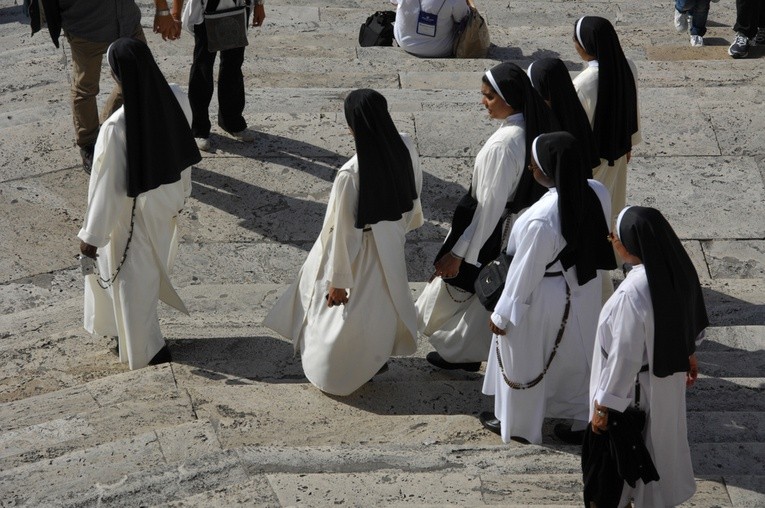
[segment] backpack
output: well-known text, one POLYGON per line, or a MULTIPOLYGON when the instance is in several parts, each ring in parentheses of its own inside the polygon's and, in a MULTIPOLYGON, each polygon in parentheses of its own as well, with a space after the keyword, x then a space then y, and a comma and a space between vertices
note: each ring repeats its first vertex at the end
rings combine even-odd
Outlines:
POLYGON ((393 25, 396 15, 395 11, 379 11, 367 18, 366 22, 361 25, 359 33, 359 45, 363 47, 378 46, 392 46, 394 37, 393 32, 393 25))

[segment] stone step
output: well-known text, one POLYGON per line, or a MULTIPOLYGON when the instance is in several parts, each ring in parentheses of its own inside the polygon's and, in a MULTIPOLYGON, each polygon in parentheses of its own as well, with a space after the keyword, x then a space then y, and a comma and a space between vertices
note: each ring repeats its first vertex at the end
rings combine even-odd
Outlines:
POLYGON ((182 394, 160 394, 149 397, 144 396, 82 412, 22 428, 4 432, 0 436, 0 470, 8 470, 26 463, 47 460, 81 449, 91 447, 167 427, 172 427, 196 419, 190 399, 182 394))
POLYGON ((0 472, 0 489, 4 494, 3 503, 14 505, 96 506, 106 504, 110 506, 131 506, 151 504, 178 497, 185 497, 208 490, 214 486, 245 481, 247 477, 234 453, 221 450, 212 425, 207 421, 196 421, 185 424, 143 433, 132 437, 83 449, 48 460, 44 460, 0 472))

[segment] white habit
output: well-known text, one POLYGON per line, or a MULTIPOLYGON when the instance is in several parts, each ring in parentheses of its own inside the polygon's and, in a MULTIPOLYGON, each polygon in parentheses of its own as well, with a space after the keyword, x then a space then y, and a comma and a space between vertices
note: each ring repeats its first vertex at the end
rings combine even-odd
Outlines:
MULTIPOLYGON (((99 286, 94 275, 85 276, 84 315, 84 328, 91 333, 119 337, 120 362, 128 362, 131 369, 143 368, 164 345, 157 314, 158 299, 186 313, 184 304, 173 288, 169 278, 177 251, 177 217, 191 191, 190 169, 185 169, 177 183, 165 184, 137 196, 132 239, 123 265, 113 284, 105 290, 99 286)), ((105 121, 100 129, 95 148, 93 165, 89 183, 88 204, 83 226, 78 235, 81 240, 98 248, 98 271, 101 278, 108 279, 115 273, 125 250, 130 231, 133 200, 127 196, 127 158, 124 108, 120 108, 105 121)), ((191 124, 191 111, 187 97, 176 84, 171 87, 187 119, 191 124)))
POLYGON ((630 497, 638 508, 677 506, 692 497, 696 489, 687 437, 686 410, 686 374, 681 372, 662 378, 653 376, 654 315, 645 267, 637 264, 631 271, 602 309, 599 317, 590 384, 590 416, 594 413, 594 401, 620 412, 634 405, 635 379, 643 365, 649 365, 649 372, 640 373, 640 407, 648 413, 644 436, 646 445, 661 480, 645 484, 639 479, 634 490, 625 483, 620 506, 625 506, 630 497))
MULTIPOLYGON (((526 147, 525 142, 525 124, 522 112, 510 116, 504 120, 499 128, 487 141, 476 156, 471 183, 472 195, 479 202, 472 221, 452 250, 453 253, 464 258, 463 262, 478 266, 478 254, 494 230, 504 211, 506 205, 513 197, 524 168, 526 147)), ((481 304, 477 297, 452 286, 448 287, 441 278, 437 277, 427 285, 416 302, 419 335, 428 339, 442 358, 452 363, 471 362, 481 362, 486 360, 492 334, 488 326, 489 313, 481 304)))
MULTIPOLYGON (((514 256, 508 274, 506 285, 491 317, 494 324, 507 331, 505 336, 493 335, 482 393, 495 397, 494 412, 501 424, 503 442, 509 442, 511 437, 521 437, 536 445, 542 442, 542 425, 545 417, 572 419, 584 422, 588 419, 588 390, 596 325, 601 299, 601 283, 598 276, 582 286, 578 285, 575 266, 564 271, 559 260, 546 270, 546 265, 553 261, 567 244, 561 233, 557 190, 552 188, 516 220, 508 240, 507 253, 514 256), (497 358, 498 343, 505 375, 514 383, 528 383, 542 372, 553 348, 562 321, 566 298, 566 282, 570 288, 571 307, 567 324, 555 357, 540 383, 529 389, 511 389, 504 380, 497 358), (544 277, 545 273, 562 272, 562 276, 544 277)), ((601 203, 605 215, 609 213, 609 196, 604 186, 597 181, 589 180, 601 203)))
MULTIPOLYGON (((626 201, 627 154, 614 161, 614 166, 608 166, 608 162, 602 158, 600 165, 593 170, 593 177, 605 185, 611 196, 611 203, 612 217, 607 217, 609 228, 615 222, 616 216, 624 208, 626 201)), ((597 60, 588 62, 588 67, 573 79, 573 83, 583 107, 593 129, 598 93, 598 82, 599 68, 597 60)), ((632 136, 632 146, 639 144, 642 140, 640 125, 639 100, 638 101, 638 129, 632 136)), ((638 79, 636 66, 631 60, 627 59, 636 84, 638 79)))
MULTIPOLYGON (((338 172, 332 188, 322 229, 295 281, 278 300, 264 321, 264 325, 293 341, 295 349, 300 351, 304 372, 309 381, 323 391, 335 395, 349 395, 372 378, 392 355, 408 355, 416 352, 416 316, 408 283, 404 252, 405 236, 408 231, 422 225, 423 217, 419 198, 414 201, 413 209, 397 221, 382 221, 362 229, 354 227, 358 199, 359 181, 357 156, 353 156, 338 172), (325 297, 330 287, 349 289, 349 302, 344 306, 328 307, 325 297)), ((409 135, 401 134, 411 156, 418 197, 421 191, 422 179, 418 155, 409 135)))

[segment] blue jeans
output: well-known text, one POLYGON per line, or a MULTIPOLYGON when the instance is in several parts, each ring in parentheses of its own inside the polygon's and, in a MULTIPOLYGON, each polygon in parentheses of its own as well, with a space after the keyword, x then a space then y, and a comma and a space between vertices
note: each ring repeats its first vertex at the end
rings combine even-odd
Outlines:
POLYGON ((682 13, 690 14, 691 18, 690 34, 693 35, 704 36, 706 32, 706 27, 710 4, 710 0, 675 0, 675 9, 682 13))

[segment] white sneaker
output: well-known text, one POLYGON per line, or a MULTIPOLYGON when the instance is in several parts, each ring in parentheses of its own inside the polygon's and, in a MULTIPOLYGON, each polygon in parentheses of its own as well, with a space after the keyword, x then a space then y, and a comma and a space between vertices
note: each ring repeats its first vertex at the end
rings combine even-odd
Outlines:
POLYGON ((199 150, 207 152, 213 152, 212 144, 210 138, 209 137, 205 138, 195 138, 196 144, 199 150))
POLYGON ((690 45, 694 47, 700 47, 704 45, 703 37, 698 35, 691 35, 690 38, 690 45))
POLYGON ((687 13, 681 13, 675 9, 674 14, 674 25, 678 33, 687 32, 689 28, 688 17, 687 13))
POLYGON ((255 140, 255 134, 252 130, 248 129, 244 129, 244 130, 236 132, 231 132, 229 133, 232 137, 238 141, 243 142, 251 142, 255 140))

